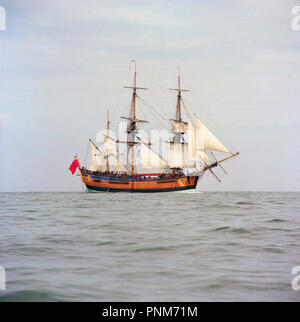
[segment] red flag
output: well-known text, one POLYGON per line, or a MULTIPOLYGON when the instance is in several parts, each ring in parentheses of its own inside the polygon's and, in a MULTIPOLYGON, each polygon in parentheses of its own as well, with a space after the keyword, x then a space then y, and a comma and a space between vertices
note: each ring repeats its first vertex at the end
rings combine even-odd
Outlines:
POLYGON ((77 168, 77 166, 78 168, 80 164, 79 163, 77 156, 75 156, 73 161, 69 168, 70 172, 71 170, 72 175, 74 174, 77 168))

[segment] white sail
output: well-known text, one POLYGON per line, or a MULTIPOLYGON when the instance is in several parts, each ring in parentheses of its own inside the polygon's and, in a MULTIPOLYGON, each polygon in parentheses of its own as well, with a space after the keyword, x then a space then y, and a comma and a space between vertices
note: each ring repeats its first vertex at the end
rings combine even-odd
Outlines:
POLYGON ((195 118, 196 124, 196 141, 199 142, 203 142, 203 150, 211 150, 229 153, 231 153, 215 136, 197 117, 195 118))
POLYGON ((127 168, 122 165, 121 164, 119 160, 119 154, 117 153, 115 160, 114 171, 118 173, 127 173, 129 172, 127 168))
POLYGON ((205 163, 210 163, 211 161, 207 154, 203 149, 198 149, 200 150, 196 150, 196 154, 195 158, 197 161, 201 161, 205 163))
POLYGON ((189 118, 188 121, 188 146, 190 155, 193 160, 196 160, 196 133, 194 127, 191 122, 189 118))
POLYGON ((169 167, 166 161, 165 161, 155 152, 150 148, 149 149, 148 145, 142 142, 141 145, 141 165, 143 169, 164 169, 169 168, 169 167))
POLYGON ((190 153, 189 146, 186 144, 174 142, 169 142, 169 167, 172 168, 192 168, 196 166, 195 161, 196 160, 192 160, 192 157, 190 153))
POLYGON ((208 163, 211 161, 210 160, 204 149, 204 147, 203 140, 199 140, 198 135, 197 137, 195 129, 190 120, 188 120, 188 142, 189 152, 192 160, 206 162, 204 163, 208 163))
POLYGON ((102 153, 98 150, 94 144, 90 142, 91 148, 91 153, 89 170, 94 171, 99 171, 103 172, 107 171, 107 166, 106 161, 102 153))
POLYGON ((103 153, 104 157, 107 157, 111 155, 117 155, 117 148, 115 140, 108 136, 105 136, 104 141, 102 148, 103 153))
POLYGON ((178 121, 174 120, 173 123, 173 125, 172 132, 183 133, 184 133, 188 131, 188 125, 185 123, 178 121))

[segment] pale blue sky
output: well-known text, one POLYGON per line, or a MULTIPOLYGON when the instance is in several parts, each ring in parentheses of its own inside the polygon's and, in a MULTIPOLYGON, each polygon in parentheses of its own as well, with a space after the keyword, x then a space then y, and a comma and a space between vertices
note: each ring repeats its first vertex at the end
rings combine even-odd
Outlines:
POLYGON ((54 0, 50 1, 26 0, 0 1, 0 5, 6 9, 7 21, 7 30, 0 33, 0 191, 81 190, 80 178, 70 175, 68 168, 75 151, 84 159, 89 137, 93 138, 105 126, 107 106, 111 108, 113 118, 125 111, 130 96, 121 88, 130 82, 129 64, 131 59, 137 59, 140 81, 151 89, 144 99, 155 105, 169 118, 175 109, 167 89, 176 85, 176 65, 181 64, 183 84, 191 89, 193 94, 186 94, 186 100, 203 120, 233 148, 241 153, 240 157, 223 165, 230 172, 227 177, 217 170, 222 180, 221 186, 210 174, 203 179, 203 190, 300 190, 300 132, 299 128, 300 114, 300 32, 291 29, 292 9, 299 1, 276 0, 188 1, 148 1, 54 0), (193 97, 197 97, 204 109, 199 106, 193 97))

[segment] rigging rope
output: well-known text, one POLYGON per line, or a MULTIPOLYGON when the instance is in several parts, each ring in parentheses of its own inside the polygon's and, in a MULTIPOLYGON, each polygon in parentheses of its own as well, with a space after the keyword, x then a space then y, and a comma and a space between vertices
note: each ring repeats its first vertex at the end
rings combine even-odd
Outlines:
POLYGON ((181 97, 181 101, 185 110, 187 115, 190 120, 192 120, 192 118, 184 102, 182 98, 181 97))
MULTIPOLYGON (((204 106, 193 92, 192 90, 191 92, 190 92, 193 98, 195 99, 199 106, 206 114, 210 120, 211 122, 221 135, 226 142, 227 143, 225 144, 234 149, 231 150, 237 151, 234 147, 229 141, 216 123, 213 119, 209 112, 204 107, 204 106)), ((191 111, 193 112, 194 116, 197 116, 197 114, 190 106, 191 111)), ((184 84, 189 85, 185 82, 181 82, 184 84)))
MULTIPOLYGON (((169 121, 164 117, 164 116, 148 103, 140 97, 139 98, 142 102, 153 114, 157 120, 161 122, 161 120, 169 121), (155 114, 155 113, 158 114, 161 119, 158 118, 155 114)), ((164 125, 162 122, 161 124, 164 126, 164 125)))
POLYGON ((88 145, 85 152, 84 161, 83 162, 85 167, 87 168, 88 166, 88 160, 89 150, 90 144, 88 144, 88 145))

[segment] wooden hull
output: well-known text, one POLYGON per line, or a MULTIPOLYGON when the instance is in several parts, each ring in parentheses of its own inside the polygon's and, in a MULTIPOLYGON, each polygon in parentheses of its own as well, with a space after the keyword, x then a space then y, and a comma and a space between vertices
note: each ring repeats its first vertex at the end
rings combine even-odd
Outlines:
POLYGON ((164 178, 156 178, 142 179, 138 177, 126 177, 110 176, 102 174, 99 174, 84 170, 80 169, 80 173, 83 183, 86 185, 87 191, 100 192, 139 192, 143 193, 150 192, 159 192, 182 191, 184 190, 195 189, 197 183, 198 177, 196 176, 187 176, 164 178))

